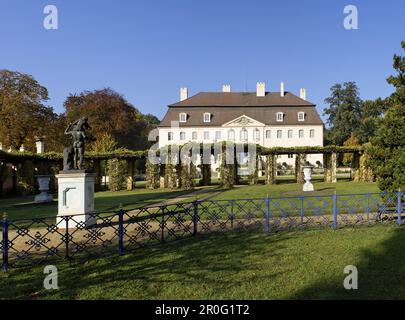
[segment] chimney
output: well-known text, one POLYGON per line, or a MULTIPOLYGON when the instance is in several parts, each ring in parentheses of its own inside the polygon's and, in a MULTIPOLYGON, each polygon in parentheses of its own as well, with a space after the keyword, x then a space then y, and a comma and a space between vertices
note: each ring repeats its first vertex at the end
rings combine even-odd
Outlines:
POLYGON ((184 87, 182 88, 180 88, 180 101, 186 100, 188 97, 188 89, 184 87))
POLYGON ((301 88, 300 91, 300 98, 304 100, 306 100, 306 90, 305 88, 301 88))
POLYGON ((265 95, 265 83, 263 82, 257 82, 256 87, 256 91, 257 97, 264 97, 265 95))
POLYGON ((280 96, 283 97, 284 97, 285 93, 284 88, 284 84, 282 81, 280 84, 280 96))
POLYGON ((231 86, 228 84, 226 84, 222 86, 222 92, 231 92, 231 86))

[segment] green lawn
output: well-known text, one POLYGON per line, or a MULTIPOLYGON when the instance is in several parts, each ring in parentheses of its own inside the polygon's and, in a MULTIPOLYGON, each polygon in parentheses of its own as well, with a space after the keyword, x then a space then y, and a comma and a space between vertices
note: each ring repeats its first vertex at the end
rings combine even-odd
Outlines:
POLYGON ((249 186, 247 185, 239 186, 221 193, 214 198, 218 200, 234 199, 261 198, 265 198, 267 194, 270 197, 293 197, 312 194, 319 195, 332 195, 335 191, 339 194, 360 193, 369 193, 380 192, 376 183, 356 182, 345 180, 341 180, 336 183, 326 183, 318 180, 314 182, 315 193, 310 193, 302 192, 302 185, 288 181, 279 181, 274 185, 267 185, 261 184, 249 186))
MULTIPOLYGON (((96 210, 111 210, 116 209, 121 205, 126 209, 138 207, 156 203, 189 193, 191 191, 162 189, 154 190, 149 190, 142 187, 139 187, 132 191, 108 192, 110 191, 98 192, 95 195, 95 204, 96 210)), ((247 185, 237 186, 230 190, 226 190, 213 198, 219 200, 257 198, 264 198, 267 194, 271 197, 296 197, 302 195, 309 195, 311 194, 302 192, 302 185, 286 180, 280 180, 274 185, 268 185, 260 184, 251 186, 247 185)), ((33 196, 5 199, 0 199, 0 212, 7 212, 9 218, 14 219, 55 216, 57 212, 57 198, 50 204, 33 204, 33 196)), ((356 193, 379 192, 376 183, 352 182, 353 181, 341 180, 336 184, 322 182, 319 180, 314 182, 316 192, 313 194, 320 195, 331 195, 335 190, 339 194, 356 193)), ((206 192, 214 192, 221 189, 208 189, 206 192)), ((186 201, 192 201, 191 198, 186 201)))
MULTIPOLYGON (((190 193, 190 191, 182 190, 173 190, 165 189, 151 190, 143 188, 138 188, 132 191, 128 191, 112 192, 108 191, 98 192, 95 195, 95 204, 96 210, 110 210, 117 209, 121 204, 125 210, 125 208, 133 208, 150 204, 152 204, 190 193)), ((28 196, 26 197, 12 198, 0 200, 0 212, 7 212, 8 217, 11 219, 16 219, 55 216, 57 213, 57 199, 54 199, 53 203, 47 204, 37 204, 33 203, 34 196, 28 196)))
POLYGON ((328 230, 316 230, 265 235, 264 233, 242 232, 232 232, 199 236, 189 239, 148 248, 142 248, 122 256, 115 255, 107 258, 78 261, 73 263, 61 262, 56 264, 59 270, 59 291, 45 291, 42 286, 44 277, 42 267, 35 267, 31 269, 11 269, 8 274, 0 274, 0 298, 57 299, 325 299, 337 298, 342 299, 405 299, 405 228, 392 225, 377 225, 372 227, 345 228, 336 231, 328 230), (344 274, 343 270, 346 265, 356 265, 359 273, 359 289, 347 291, 343 287, 344 274))

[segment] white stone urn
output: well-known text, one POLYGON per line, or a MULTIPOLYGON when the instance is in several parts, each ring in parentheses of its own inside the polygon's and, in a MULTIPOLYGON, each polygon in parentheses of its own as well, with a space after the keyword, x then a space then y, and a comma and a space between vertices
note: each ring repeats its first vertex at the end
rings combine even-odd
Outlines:
POLYGON ((313 166, 304 166, 303 168, 304 178, 305 182, 303 186, 303 191, 314 191, 314 187, 312 183, 311 184, 313 166))
POLYGON ((36 175, 39 187, 39 191, 41 192, 39 195, 35 196, 34 202, 37 203, 48 203, 53 201, 53 199, 52 195, 48 193, 49 189, 50 178, 53 177, 50 175, 36 175))

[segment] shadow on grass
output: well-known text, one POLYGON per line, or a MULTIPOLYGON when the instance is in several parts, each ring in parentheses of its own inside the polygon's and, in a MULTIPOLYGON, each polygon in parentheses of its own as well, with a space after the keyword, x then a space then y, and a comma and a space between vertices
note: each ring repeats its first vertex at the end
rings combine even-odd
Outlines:
POLYGON ((405 231, 404 226, 393 230, 393 236, 382 242, 376 247, 372 247, 362 250, 360 256, 360 262, 356 263, 352 262, 358 269, 358 290, 346 290, 343 286, 343 280, 348 275, 343 273, 343 265, 341 273, 333 278, 325 278, 318 281, 295 294, 291 299, 405 299, 405 231))
MULTIPOLYGON (((282 273, 273 272, 270 276, 259 273, 263 245, 268 243, 270 238, 256 232, 245 232, 218 233, 203 235, 162 245, 138 249, 124 255, 95 260, 83 259, 70 264, 66 262, 57 265, 60 272, 59 284, 61 289, 53 292, 41 289, 44 276, 41 267, 13 270, 0 287, 0 298, 27 299, 76 299, 80 298, 99 299, 162 299, 229 298, 229 289, 248 284, 252 281, 268 281, 282 273), (243 277, 237 274, 243 271, 243 277), (115 293, 110 294, 108 289, 115 293)), ((283 247, 282 241, 288 239, 290 235, 286 235, 271 240, 271 255, 275 257, 282 253, 283 247)), ((245 296, 240 298, 250 299, 250 295, 247 291, 245 296)))
MULTIPOLYGON (((188 194, 194 191, 186 190, 176 190, 146 192, 143 190, 139 190, 139 193, 135 192, 128 193, 124 191, 120 195, 120 192, 101 192, 96 194, 95 205, 97 211, 110 211, 118 209, 121 205, 125 209, 137 208, 155 204, 181 196, 188 194)), ((21 203, 21 199, 15 197, 15 203, 12 203, 10 199, 6 201, 0 202, 0 212, 7 212, 9 219, 27 219, 47 217, 54 217, 57 213, 57 201, 54 200, 52 203, 42 204, 36 204, 32 202, 25 202, 21 203)), ((217 191, 217 190, 206 189, 206 193, 201 193, 199 196, 207 195, 217 191)), ((195 198, 191 198, 184 201, 184 202, 193 201, 195 198)), ((24 198, 24 202, 28 199, 24 198)))
POLYGON ((128 206, 138 207, 143 206, 150 204, 153 205, 154 203, 163 201, 187 194, 193 191, 179 190, 175 191, 170 191, 154 192, 126 194, 113 193, 109 192, 108 194, 102 195, 96 198, 96 204, 97 210, 111 210, 118 209, 122 205, 123 207, 128 206))

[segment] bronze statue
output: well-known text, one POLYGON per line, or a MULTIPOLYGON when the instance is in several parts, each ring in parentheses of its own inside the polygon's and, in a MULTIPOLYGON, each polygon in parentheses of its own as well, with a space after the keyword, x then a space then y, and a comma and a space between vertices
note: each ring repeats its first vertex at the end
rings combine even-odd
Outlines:
POLYGON ((87 138, 85 131, 90 128, 87 117, 82 117, 73 123, 69 123, 69 124, 65 131, 65 135, 71 135, 73 142, 73 147, 65 148, 63 156, 64 158, 64 171, 73 170, 82 170, 83 168, 84 157, 85 145, 85 141, 87 138))

